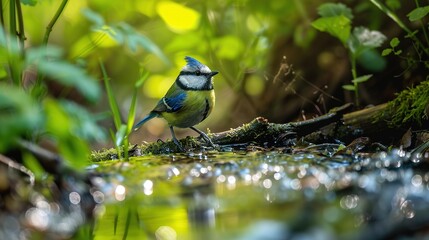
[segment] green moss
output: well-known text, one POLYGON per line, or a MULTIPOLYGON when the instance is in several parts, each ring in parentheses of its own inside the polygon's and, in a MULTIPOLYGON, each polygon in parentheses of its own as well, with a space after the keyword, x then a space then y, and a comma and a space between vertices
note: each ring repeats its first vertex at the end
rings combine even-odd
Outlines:
MULTIPOLYGON (((180 152, 180 150, 173 141, 161 142, 163 141, 153 142, 153 143, 138 145, 130 145, 128 149, 129 153, 129 157, 139 156, 143 155, 152 154, 166 154, 176 152, 180 152)), ((118 155, 124 155, 122 151, 119 152, 119 154, 115 148, 111 148, 109 149, 104 149, 97 151, 93 151, 90 156, 90 161, 95 162, 105 161, 119 159, 118 155)), ((202 149, 203 144, 193 137, 188 136, 186 138, 179 140, 181 144, 187 151, 191 151, 197 149, 202 149)))
POLYGON ((429 81, 427 80, 415 87, 404 90, 397 96, 395 100, 389 102, 385 114, 387 113, 392 115, 391 121, 388 122, 392 126, 399 126, 406 123, 413 122, 421 125, 423 120, 428 120, 428 114, 426 110, 429 103, 429 81))

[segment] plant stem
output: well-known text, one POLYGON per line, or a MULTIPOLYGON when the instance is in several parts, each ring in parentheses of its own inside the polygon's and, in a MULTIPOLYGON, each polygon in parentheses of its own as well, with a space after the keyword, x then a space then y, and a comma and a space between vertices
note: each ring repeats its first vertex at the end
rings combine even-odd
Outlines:
POLYGON ((4 29, 4 19, 3 6, 3 2, 4 1, 0 0, 0 20, 2 28, 4 29))
MULTIPOLYGON (((357 79, 356 59, 356 57, 355 56, 352 52, 350 59, 351 63, 351 67, 352 77, 353 79, 357 79)), ((358 96, 359 98, 358 91, 358 84, 357 82, 353 82, 354 85, 355 101, 356 106, 359 107, 359 101, 358 96)))
POLYGON ((16 85, 20 86, 21 84, 19 69, 17 67, 17 60, 14 54, 16 51, 17 43, 15 38, 17 33, 16 26, 16 0, 10 0, 9 7, 9 30, 10 36, 8 40, 9 46, 9 53, 8 62, 11 76, 12 80, 16 85))
POLYGON ((26 37, 25 38, 24 25, 23 15, 22 12, 21 5, 20 1, 16 1, 16 7, 18 24, 19 28, 19 32, 17 32, 17 34, 19 41, 20 44, 19 45, 21 56, 22 57, 24 57, 25 53, 24 48, 24 44, 26 37))
POLYGON ((50 34, 56 22, 62 13, 68 1, 69 0, 63 0, 61 4, 57 10, 54 16, 49 23, 46 28, 45 34, 44 36, 43 43, 46 47, 48 42, 50 34))
MULTIPOLYGON (((61 3, 54 16, 49 23, 46 28, 46 29, 43 41, 43 45, 46 47, 48 44, 50 33, 51 33, 56 22, 62 13, 68 1, 69 0, 63 0, 61 3)), ((39 86, 41 82, 44 77, 44 74, 42 74, 38 73, 36 82, 36 86, 39 86)))

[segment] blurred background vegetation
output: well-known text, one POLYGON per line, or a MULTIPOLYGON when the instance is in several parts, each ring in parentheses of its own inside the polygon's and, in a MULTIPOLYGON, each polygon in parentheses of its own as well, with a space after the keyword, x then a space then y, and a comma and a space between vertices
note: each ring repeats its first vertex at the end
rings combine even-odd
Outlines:
MULTIPOLYGON (((212 114, 199 128, 217 132, 236 127, 259 116, 267 117, 269 121, 278 123, 306 119, 325 113, 331 108, 353 101, 353 93, 342 88, 352 80, 349 57, 342 43, 326 33, 317 31, 311 24, 318 16, 318 6, 329 1, 321 0, 310 1, 290 0, 279 1, 233 0, 201 1, 197 0, 175 1, 144 0, 113 1, 91 0, 89 1, 69 1, 50 35, 49 44, 62 49, 65 60, 83 68, 102 85, 99 61, 104 63, 124 120, 128 114, 134 85, 143 72, 149 72, 149 77, 139 89, 136 118, 141 118, 151 110, 168 89, 185 63, 184 56, 193 56, 221 74, 215 77, 216 105, 212 114), (287 77, 275 80, 284 57, 293 70, 287 77)), ((362 26, 379 31, 388 37, 382 47, 361 56, 357 67, 360 75, 375 74, 372 78, 359 86, 361 106, 382 103, 392 99, 395 93, 426 78, 427 72, 424 66, 409 61, 413 46, 411 40, 404 38, 406 34, 398 25, 369 1, 342 0, 353 12, 353 26, 362 26), (400 47, 408 57, 399 57, 392 54, 386 57, 381 57, 381 51, 389 46, 389 42, 394 36, 401 39, 400 47)), ((45 29, 61 2, 50 0, 27 0, 22 7, 25 26, 25 48, 42 46, 45 36, 45 29)), ((53 81, 47 81, 48 95, 57 98, 71 100, 90 109, 94 121, 99 120, 105 129, 114 128, 112 118, 108 116, 109 106, 105 93, 94 101, 86 101, 81 90, 53 81)), ((143 129, 131 135, 131 143, 170 138, 165 121, 161 119, 154 119, 146 124, 143 129)), ((422 22, 409 22, 406 15, 417 6, 415 1, 386 0, 381 2, 391 9, 413 29, 419 28, 422 22)), ((99 135, 92 142, 95 148, 113 145, 101 139, 107 139, 99 135)), ((34 73, 27 68, 24 79, 31 81, 34 73)), ((185 130, 177 131, 178 138, 193 133, 185 130)), ((8 2, 3 1, 3 8, 7 9, 8 2)), ((9 79, 5 72, 2 77, 9 79)))

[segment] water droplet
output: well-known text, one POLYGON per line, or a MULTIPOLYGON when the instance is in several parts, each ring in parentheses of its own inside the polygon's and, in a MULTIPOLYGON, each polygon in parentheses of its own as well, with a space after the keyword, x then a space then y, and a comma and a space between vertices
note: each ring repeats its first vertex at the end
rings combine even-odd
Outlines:
POLYGON ((126 193, 126 188, 122 185, 118 185, 115 190, 115 199, 118 201, 123 201, 125 199, 126 193))
POLYGON ((401 211, 404 216, 404 217, 409 218, 409 219, 414 217, 415 216, 414 205, 411 200, 405 200, 407 201, 403 201, 400 207, 401 211))

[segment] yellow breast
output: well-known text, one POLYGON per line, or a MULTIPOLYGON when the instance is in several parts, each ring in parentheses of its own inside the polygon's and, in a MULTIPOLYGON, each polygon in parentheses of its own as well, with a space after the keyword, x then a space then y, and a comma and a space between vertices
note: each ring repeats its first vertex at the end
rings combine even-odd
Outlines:
POLYGON ((187 91, 187 95, 183 103, 183 107, 179 111, 170 113, 166 112, 161 113, 161 116, 166 119, 169 125, 182 128, 187 128, 195 125, 199 123, 205 119, 211 112, 215 104, 215 95, 214 90, 209 90, 207 91, 187 91))

